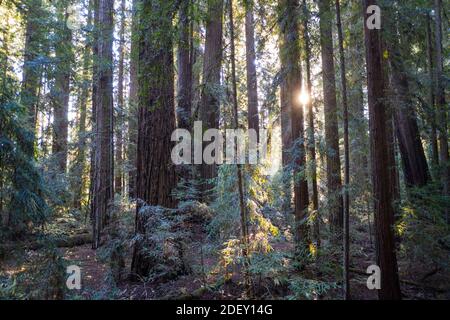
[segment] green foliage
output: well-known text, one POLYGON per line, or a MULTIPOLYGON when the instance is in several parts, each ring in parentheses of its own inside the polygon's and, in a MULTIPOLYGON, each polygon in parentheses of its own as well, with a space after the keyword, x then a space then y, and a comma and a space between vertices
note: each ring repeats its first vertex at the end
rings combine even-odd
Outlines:
POLYGON ((450 230, 447 220, 446 212, 450 206, 450 198, 441 194, 438 186, 431 184, 425 187, 413 189, 409 191, 410 195, 401 204, 401 215, 396 224, 396 228, 397 234, 402 238, 401 247, 401 253, 407 257, 407 261, 411 263, 435 267, 446 270, 450 267, 450 230))
POLYGON ((48 194, 48 190, 40 172, 29 151, 29 146, 33 144, 34 135, 27 128, 26 122, 27 116, 27 110, 17 102, 17 85, 11 78, 7 77, 2 79, 1 83, 2 93, 0 97, 0 165, 1 171, 0 200, 6 207, 8 214, 8 231, 17 234, 21 231, 27 229, 29 222, 36 226, 40 226, 47 222, 50 216, 51 211, 46 202, 46 198, 48 194))

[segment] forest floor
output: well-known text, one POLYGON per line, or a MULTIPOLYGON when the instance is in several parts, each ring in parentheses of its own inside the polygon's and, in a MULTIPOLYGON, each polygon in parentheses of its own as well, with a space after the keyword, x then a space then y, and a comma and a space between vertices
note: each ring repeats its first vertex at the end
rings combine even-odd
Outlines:
MULTIPOLYGON (((189 248, 189 258, 195 260, 193 272, 169 280, 153 282, 123 280, 115 286, 112 282, 108 265, 99 256, 99 252, 92 249, 90 243, 78 244, 71 246, 57 249, 61 254, 65 265, 76 265, 81 268, 82 276, 82 289, 70 291, 64 296, 69 299, 241 299, 243 288, 239 284, 242 280, 238 275, 242 273, 237 269, 232 270, 233 275, 225 284, 217 285, 220 271, 217 267, 219 263, 218 255, 210 252, 203 252, 203 244, 207 235, 199 229, 195 233, 196 240, 189 248)), ((398 262, 403 299, 450 299, 450 275, 428 265, 419 264, 413 265, 400 257, 398 262)), ((365 300, 377 299, 376 290, 368 290, 366 283, 368 276, 365 272, 368 266, 374 264, 375 252, 373 242, 367 237, 368 231, 368 225, 356 220, 351 227, 352 232, 351 247, 351 291, 352 299, 365 300)), ((25 258, 9 253, 5 255, 4 259, 0 259, 0 277, 14 278, 23 273, 29 272, 36 264, 37 257, 43 249, 37 248, 33 250, 26 250, 25 258)), ((259 287, 270 292, 265 298, 274 299, 286 298, 286 288, 276 288, 273 282, 263 282, 262 286, 260 280, 259 287)), ((340 279, 334 279, 333 272, 317 273, 313 271, 308 274, 311 279, 316 278, 329 282, 339 282, 340 279)), ((292 243, 285 241, 279 241, 272 244, 275 252, 288 252, 292 250, 292 243)), ((332 289, 325 294, 314 299, 340 299, 342 295, 341 289, 332 289)), ((128 249, 125 269, 130 270, 131 247, 128 249)), ((29 279, 23 283, 31 285, 33 279, 29 279)), ((72 233, 81 231, 70 228, 72 233)))

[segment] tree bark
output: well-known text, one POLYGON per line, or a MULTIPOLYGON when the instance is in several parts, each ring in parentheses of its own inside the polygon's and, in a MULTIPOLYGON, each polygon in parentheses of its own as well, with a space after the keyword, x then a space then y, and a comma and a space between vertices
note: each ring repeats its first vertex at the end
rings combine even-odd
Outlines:
POLYGON ((113 40, 113 23, 114 1, 108 0, 99 0, 97 9, 98 11, 98 55, 95 62, 98 74, 96 79, 98 83, 96 87, 95 120, 95 145, 93 181, 93 215, 93 248, 96 249, 100 244, 100 240, 101 232, 108 221, 110 208, 114 193, 113 186, 113 177, 114 173, 113 164, 113 88, 113 52, 112 48, 113 40))
POLYGON ((191 19, 189 11, 190 4, 190 0, 188 0, 181 3, 179 11, 180 31, 178 47, 178 99, 177 112, 178 128, 190 129, 192 101, 192 74, 191 43, 192 32, 191 31, 191 19))
POLYGON ((39 91, 41 70, 42 69, 36 66, 36 60, 41 51, 40 46, 40 35, 42 26, 39 21, 43 12, 42 7, 42 0, 30 0, 27 7, 26 18, 25 43, 24 53, 23 78, 21 86, 20 101, 26 108, 28 113, 28 117, 27 121, 28 127, 33 134, 32 143, 26 147, 25 152, 29 155, 34 156, 34 135, 36 128, 36 117, 38 109, 39 91))
MULTIPOLYGON (((136 195, 139 200, 149 205, 158 205, 172 209, 177 204, 171 193, 177 182, 175 168, 171 160, 171 152, 173 145, 171 141, 171 136, 176 127, 174 87, 174 71, 172 31, 173 1, 155 0, 142 0, 142 6, 139 15, 140 26, 139 33, 139 72, 138 77, 139 99, 139 108, 137 158, 137 181, 136 195)), ((150 265, 147 255, 140 246, 135 244, 131 268, 133 275, 145 276, 149 273, 150 265)), ((136 234, 145 235, 145 227, 139 218, 142 203, 137 204, 136 219, 136 234)))
MULTIPOLYGON (((447 117, 448 107, 446 104, 444 80, 443 58, 442 37, 442 4, 441 0, 435 0, 435 32, 436 70, 435 80, 436 90, 436 102, 438 117, 440 120, 438 125, 439 139, 439 148, 441 171, 441 177, 443 188, 443 194, 447 196, 450 194, 449 185, 450 181, 449 158, 447 127, 447 117)), ((448 209, 446 209, 446 217, 448 222, 450 223, 450 218, 448 213, 448 209)))
POLYGON ((371 30, 367 28, 366 23, 368 17, 367 10, 369 6, 378 4, 375 0, 364 0, 363 13, 365 27, 365 37, 367 72, 370 136, 371 143, 373 195, 374 201, 377 263, 381 270, 381 288, 378 292, 379 298, 383 300, 394 300, 401 299, 401 295, 399 283, 397 263, 393 230, 394 222, 394 213, 392 203, 392 195, 388 187, 391 183, 391 178, 389 172, 388 145, 386 130, 386 112, 383 73, 382 55, 380 31, 376 29, 371 30))
POLYGON ((259 142, 259 119, 258 102, 257 79, 256 67, 255 34, 253 7, 253 1, 251 0, 245 3, 245 32, 246 38, 245 42, 246 48, 246 63, 247 85, 247 100, 248 106, 247 110, 248 114, 248 129, 253 129, 256 131, 259 142))
POLYGON ((336 97, 335 70, 333 52, 332 25, 332 18, 330 0, 319 0, 320 30, 320 36, 322 63, 322 67, 324 104, 325 124, 325 136, 327 152, 326 151, 327 174, 328 202, 330 213, 331 228, 334 233, 340 233, 343 226, 343 200, 340 194, 341 190, 341 178, 338 123, 338 113, 336 97))
POLYGON ((312 199, 314 214, 315 216, 313 228, 314 239, 318 247, 320 247, 320 224, 318 192, 317 177, 316 158, 315 135, 314 115, 313 108, 312 90, 311 69, 311 48, 309 28, 309 23, 310 15, 307 7, 306 0, 303 0, 302 4, 304 12, 303 28, 304 36, 303 34, 305 48, 306 76, 306 88, 309 98, 306 107, 308 111, 308 126, 307 135, 308 139, 307 143, 309 156, 311 164, 311 175, 312 195, 312 199))
POLYGON ((137 153, 136 149, 137 145, 138 119, 138 71, 139 49, 139 24, 138 5, 141 0, 133 0, 132 5, 132 15, 131 38, 130 61, 130 68, 129 75, 130 79, 129 96, 128 132, 128 142, 127 155, 129 168, 128 175, 128 189, 129 197, 133 199, 136 197, 136 163, 137 153))
POLYGON ((58 173, 65 173, 67 168, 68 146, 68 110, 70 94, 70 85, 71 71, 73 59, 72 46, 72 32, 67 26, 67 20, 69 16, 67 10, 67 1, 59 1, 56 8, 58 21, 56 29, 55 60, 55 84, 51 91, 53 111, 53 130, 52 153, 56 160, 58 173))
POLYGON ((125 49, 125 15, 126 7, 125 0, 122 0, 120 8, 120 19, 119 42, 119 46, 118 50, 119 54, 118 69, 117 102, 117 109, 115 125, 116 125, 115 166, 115 181, 114 185, 116 193, 121 194, 123 189, 123 164, 124 138, 123 134, 124 128, 124 112, 125 108, 124 97, 124 71, 125 49))
POLYGON ((338 36, 340 60, 340 71, 342 91, 343 116, 344 138, 344 183, 345 187, 344 191, 343 234, 343 240, 344 255, 343 259, 344 279, 344 296, 345 300, 350 299, 350 284, 349 273, 350 251, 349 234, 350 232, 349 227, 350 201, 349 197, 350 179, 349 133, 348 114, 347 85, 344 46, 340 8, 340 0, 335 0, 338 36))
POLYGON ((290 111, 291 131, 293 146, 292 158, 293 166, 294 196, 294 208, 295 222, 294 231, 296 250, 296 256, 301 262, 308 250, 309 238, 307 225, 308 211, 308 186, 305 171, 306 157, 304 141, 304 122, 303 109, 299 99, 302 87, 302 74, 300 62, 299 31, 299 27, 297 19, 298 0, 281 0, 280 4, 282 15, 281 27, 283 46, 286 50, 282 54, 285 56, 283 60, 285 64, 282 67, 284 71, 285 81, 285 92, 290 111))
MULTIPOLYGON (((212 128, 219 129, 220 98, 219 100, 220 84, 220 74, 222 58, 222 36, 223 0, 208 0, 208 14, 206 24, 206 31, 205 48, 203 66, 203 87, 200 105, 200 119, 203 123, 203 131, 212 128)), ((211 185, 205 181, 217 177, 217 169, 215 165, 209 165, 203 164, 201 170, 201 177, 203 181, 203 191, 207 192, 211 185)))
MULTIPOLYGON (((72 169, 72 176, 75 181, 73 185, 74 191, 73 206, 77 209, 81 209, 83 196, 86 186, 85 172, 86 164, 87 132, 86 133, 87 111, 87 103, 90 90, 89 87, 93 84, 89 78, 89 70, 92 59, 91 53, 92 47, 92 38, 90 34, 87 34, 83 55, 83 61, 82 80, 79 98, 79 112, 77 140, 77 145, 78 145, 76 157, 72 169)), ((91 0, 89 2, 87 27, 92 27, 93 9, 93 1, 91 0)))

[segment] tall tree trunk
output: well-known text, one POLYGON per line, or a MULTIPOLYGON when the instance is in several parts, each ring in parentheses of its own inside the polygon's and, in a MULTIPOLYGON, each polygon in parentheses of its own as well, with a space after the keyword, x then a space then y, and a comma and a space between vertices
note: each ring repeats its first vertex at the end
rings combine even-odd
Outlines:
POLYGON ((68 110, 70 94, 70 81, 73 56, 72 49, 72 32, 67 26, 67 20, 69 16, 67 9, 68 2, 64 1, 59 1, 56 8, 58 21, 56 33, 55 56, 55 84, 51 91, 53 110, 53 132, 52 153, 56 160, 59 173, 65 173, 67 168, 68 146, 68 110))
POLYGON ((303 0, 302 4, 304 13, 303 18, 303 35, 305 48, 306 76, 306 89, 309 97, 306 106, 308 113, 308 128, 307 135, 308 139, 307 143, 309 156, 311 164, 311 172, 312 200, 315 218, 313 227, 314 239, 316 242, 317 246, 320 246, 320 223, 318 193, 316 160, 315 135, 314 114, 313 109, 312 88, 311 71, 311 48, 309 28, 309 23, 310 15, 307 6, 306 0, 303 0))
MULTIPOLYGON (((171 160, 171 153, 172 147, 171 136, 176 127, 174 87, 174 71, 172 29, 173 1, 161 0, 142 0, 141 12, 139 12, 140 29, 139 34, 139 72, 138 76, 139 90, 139 111, 137 157, 137 184, 136 197, 149 205, 158 205, 171 208, 177 203, 171 194, 177 183, 175 168, 171 160)), ((131 268, 133 275, 146 276, 150 270, 152 264, 143 248, 137 243, 134 248, 133 258, 131 268)), ((136 214, 136 233, 141 235, 145 234, 145 226, 139 217, 142 204, 138 204, 136 214)))
POLYGON ((395 19, 393 14, 387 13, 388 28, 393 36, 385 41, 386 48, 389 53, 390 76, 394 91, 394 96, 392 97, 395 102, 395 106, 392 111, 394 116, 395 130, 400 149, 402 159, 405 178, 407 186, 416 187, 424 186, 429 180, 429 171, 423 147, 421 141, 414 108, 411 98, 407 76, 400 50, 399 34, 398 33, 395 19))
MULTIPOLYGON (((86 186, 85 172, 86 162, 87 135, 86 131, 87 113, 87 103, 90 90, 89 88, 92 83, 89 77, 89 69, 91 62, 92 38, 90 34, 86 34, 86 41, 83 53, 83 61, 82 80, 79 97, 79 112, 77 142, 78 145, 77 152, 71 174, 75 182, 73 185, 74 191, 73 206, 77 209, 81 209, 83 196, 86 186)), ((87 27, 92 27, 92 20, 93 0, 88 1, 89 2, 87 27)))
MULTIPOLYGON (((203 65, 203 88, 200 106, 200 119, 203 123, 204 131, 210 128, 219 128, 219 123, 220 103, 218 95, 220 87, 220 74, 222 58, 222 33, 223 25, 222 21, 223 15, 223 0, 208 0, 208 14, 206 24, 206 30, 205 49, 203 65)), ((217 177, 217 169, 215 165, 209 165, 203 164, 201 170, 201 177, 204 183, 203 187, 204 191, 208 190, 210 186, 205 180, 217 177)))
POLYGON ((433 34, 432 32, 431 25, 432 17, 428 13, 426 18, 427 28, 427 53, 428 57, 429 77, 429 87, 430 85, 429 94, 429 109, 430 139, 431 152, 432 164, 432 171, 434 176, 439 165, 439 156, 437 136, 437 125, 436 123, 437 119, 435 109, 435 93, 434 70, 433 34))
POLYGON ((129 75, 130 79, 128 111, 128 140, 127 155, 129 167, 128 178, 128 189, 129 197, 133 199, 136 197, 136 165, 137 153, 136 149, 137 145, 138 119, 138 71, 139 49, 139 24, 138 5, 141 0, 133 0, 132 5, 132 15, 131 38, 130 61, 130 66, 129 75))
POLYGON ((257 136, 259 142, 259 120, 258 103, 257 80, 256 66, 255 33, 253 8, 254 8, 253 0, 250 0, 245 3, 245 28, 246 62, 247 84, 248 120, 248 129, 252 129, 256 130, 257 136))
POLYGON ((28 127, 33 134, 30 145, 26 146, 25 152, 31 156, 34 156, 34 135, 36 127, 36 118, 38 107, 38 102, 41 68, 36 66, 36 60, 41 51, 40 46, 41 24, 39 20, 42 14, 42 0, 31 0, 27 2, 26 20, 25 41, 24 56, 23 73, 23 78, 21 86, 20 101, 26 108, 28 113, 28 117, 27 121, 28 127))
MULTIPOLYGON (((435 32, 436 70, 435 80, 436 90, 436 102, 438 117, 440 120, 438 125, 439 137, 439 142, 440 164, 442 168, 441 175, 444 195, 448 196, 450 194, 449 185, 450 181, 449 158, 447 127, 447 117, 448 107, 446 103, 445 92, 443 63, 442 28, 442 0, 435 0, 435 32)), ((446 209, 447 220, 450 224, 450 218, 448 213, 448 209, 446 209)))
POLYGON ((401 295, 399 283, 397 263, 393 230, 394 220, 394 213, 392 203, 392 194, 387 186, 391 185, 391 178, 389 172, 388 145, 386 130, 386 113, 382 57, 381 34, 379 30, 375 29, 369 30, 366 25, 367 18, 371 15, 367 13, 368 7, 378 3, 374 0, 364 0, 363 13, 364 20, 367 69, 368 97, 370 124, 370 132, 372 164, 372 173, 375 219, 376 241, 377 263, 381 270, 381 288, 378 292, 379 298, 383 300, 396 299, 401 299, 401 295))
POLYGON ((113 177, 114 173, 113 164, 113 71, 113 52, 112 48, 113 40, 113 23, 114 1, 108 0, 99 0, 98 5, 98 55, 95 62, 98 74, 97 79, 95 102, 96 113, 95 120, 95 143, 93 187, 93 249, 99 248, 101 232, 108 221, 110 208, 114 193, 113 186, 113 177))
POLYGON ((294 148, 292 156, 293 163, 294 191, 294 207, 295 223, 294 232, 296 248, 296 258, 304 257, 307 252, 309 239, 308 234, 307 220, 308 216, 308 187, 305 172, 306 156, 304 142, 304 124, 303 109, 299 97, 302 87, 302 75, 300 62, 299 31, 299 27, 297 19, 298 0, 281 0, 280 5, 283 19, 281 22, 281 27, 283 46, 286 50, 282 53, 284 57, 283 73, 285 77, 286 100, 289 105, 290 113, 292 142, 294 148))
POLYGON ((178 47, 178 99, 177 112, 178 128, 190 129, 191 112, 192 104, 192 75, 191 42, 192 33, 191 30, 191 19, 189 10, 190 4, 190 0, 182 2, 179 9, 180 31, 178 47))
POLYGON ((338 113, 336 97, 335 70, 333 54, 332 23, 332 14, 330 0, 319 0, 320 30, 320 37, 323 73, 322 71, 323 81, 324 109, 325 119, 325 136, 327 152, 326 151, 327 173, 328 205, 330 212, 331 229, 336 233, 340 233, 343 226, 343 200, 340 194, 341 190, 341 175, 339 149, 338 113))
POLYGON ((348 108, 347 91, 346 68, 345 62, 344 43, 341 20, 340 1, 335 0, 337 24, 340 60, 340 71, 342 91, 344 139, 344 183, 345 187, 344 194, 344 206, 343 229, 343 237, 344 241, 343 245, 344 251, 343 267, 344 271, 344 296, 346 300, 350 299, 350 288, 349 269, 350 255, 349 232, 350 234, 349 225, 349 215, 350 211, 349 208, 350 204, 349 193, 350 173, 349 140, 348 108))
MULTIPOLYGON (((246 204, 244 197, 243 179, 242 168, 240 164, 236 165, 237 170, 239 201, 242 237, 244 262, 244 277, 247 294, 250 298, 253 295, 251 286, 251 281, 249 271, 249 264, 248 255, 249 245, 248 222, 246 204)), ((237 89, 236 71, 235 52, 234 27, 233 10, 233 1, 229 0, 229 13, 231 53, 231 62, 232 92, 234 127, 237 131, 239 129, 238 112, 237 89)), ((237 157, 237 144, 236 144, 235 153, 237 157)))
POLYGON ((122 0, 120 10, 120 20, 119 41, 119 45, 118 52, 119 50, 118 73, 117 100, 117 111, 115 124, 116 126, 115 165, 115 183, 114 185, 116 193, 121 194, 123 189, 123 160, 124 138, 123 134, 124 128, 124 112, 125 108, 124 97, 124 71, 125 49, 125 17, 126 5, 125 0, 122 0))

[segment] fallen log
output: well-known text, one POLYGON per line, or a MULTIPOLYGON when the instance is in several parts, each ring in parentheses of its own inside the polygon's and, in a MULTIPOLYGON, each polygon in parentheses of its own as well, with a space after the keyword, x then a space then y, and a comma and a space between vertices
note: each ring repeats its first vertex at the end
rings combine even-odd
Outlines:
POLYGON ((54 242, 44 241, 20 242, 11 242, 0 245, 0 251, 7 252, 15 249, 30 250, 36 250, 40 249, 44 247, 50 243, 59 248, 68 248, 82 245, 87 244, 92 242, 92 234, 86 233, 82 234, 77 234, 70 236, 62 238, 58 238, 53 241, 54 242))

